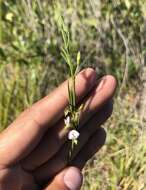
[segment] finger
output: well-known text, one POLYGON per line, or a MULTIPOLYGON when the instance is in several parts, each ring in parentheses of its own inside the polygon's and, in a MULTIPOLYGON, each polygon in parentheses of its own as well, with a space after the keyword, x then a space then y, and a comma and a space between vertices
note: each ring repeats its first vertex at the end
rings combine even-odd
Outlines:
POLYGON ((54 178, 47 186, 44 190, 79 190, 81 186, 82 182, 82 175, 79 169, 78 169, 74 167, 70 167, 62 171, 54 177, 54 178))
MULTIPOLYGON (((68 161, 72 160, 72 158, 69 159, 71 160, 68 160, 69 152, 71 149, 69 142, 67 142, 53 158, 35 170, 34 170, 33 174, 38 182, 39 183, 41 183, 47 180, 51 177, 53 176, 59 171, 65 167, 68 163, 68 161)), ((80 136, 77 147, 75 147, 75 150, 72 156, 75 157, 84 145, 89 141, 90 141, 90 138, 104 121, 111 115, 112 109, 110 104, 106 105, 104 109, 103 109, 96 115, 81 129, 80 136)))
POLYGON ((96 132, 91 138, 90 140, 83 148, 79 153, 74 159, 71 163, 71 165, 78 167, 79 169, 83 169, 83 168, 88 160, 97 152, 98 152, 100 148, 104 145, 106 137, 106 133, 104 129, 103 128, 99 128, 96 132))
MULTIPOLYGON (((68 100, 67 81, 61 85, 48 96, 36 103, 31 108, 27 110, 14 122, 4 131, 0 135, 0 165, 7 166, 18 161, 23 158, 31 152, 38 143, 47 129, 53 125, 63 115, 63 111, 67 104, 68 104, 68 100)), ((94 70, 89 68, 84 70, 77 76, 76 81, 76 88, 77 100, 80 101, 91 89, 95 85, 96 79, 96 74, 94 70)))
MULTIPOLYGON (((21 162, 25 170, 31 171, 42 165, 42 164, 46 162, 59 151, 60 148, 64 143, 66 139, 68 131, 64 128, 64 121, 63 119, 57 123, 56 126, 51 129, 51 131, 49 130, 43 138, 43 139, 32 153, 25 158, 26 159, 21 162)), ((80 127, 82 127, 92 116, 94 114, 113 96, 115 90, 116 84, 115 79, 111 76, 106 76, 101 79, 99 84, 95 87, 93 91, 91 91, 82 103, 84 104, 84 108, 81 115, 80 123, 80 127)))
POLYGON ((108 100, 112 99, 114 95, 116 87, 116 81, 114 77, 110 75, 106 75, 108 76, 104 76, 100 81, 99 85, 96 86, 92 92, 91 90, 90 96, 88 96, 85 100, 84 108, 81 114, 81 119, 80 117, 81 122, 81 126, 82 125, 96 113, 102 106, 108 102, 108 100))

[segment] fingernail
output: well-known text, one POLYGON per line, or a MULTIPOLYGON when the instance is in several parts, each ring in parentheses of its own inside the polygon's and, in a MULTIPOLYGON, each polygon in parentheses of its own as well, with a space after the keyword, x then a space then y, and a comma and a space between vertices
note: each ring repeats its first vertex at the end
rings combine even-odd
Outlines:
POLYGON ((69 188, 71 190, 78 190, 80 187, 82 183, 82 174, 80 172, 77 168, 72 167, 70 168, 66 171, 66 172, 64 176, 64 182, 68 189, 69 188))

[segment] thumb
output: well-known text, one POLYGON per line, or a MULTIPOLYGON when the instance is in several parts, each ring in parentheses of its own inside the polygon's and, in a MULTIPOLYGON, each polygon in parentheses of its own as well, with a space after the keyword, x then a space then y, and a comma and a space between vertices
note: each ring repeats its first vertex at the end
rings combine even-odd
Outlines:
POLYGON ((62 190, 79 190, 82 184, 82 178, 83 178, 81 173, 79 169, 75 167, 70 167, 62 171, 54 177, 54 178, 51 182, 44 190, 59 190, 57 189, 62 190))

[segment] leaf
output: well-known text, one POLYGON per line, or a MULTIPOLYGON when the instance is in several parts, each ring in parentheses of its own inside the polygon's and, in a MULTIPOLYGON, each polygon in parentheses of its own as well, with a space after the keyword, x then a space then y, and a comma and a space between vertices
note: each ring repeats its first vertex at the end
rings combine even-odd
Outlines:
POLYGON ((65 117, 68 116, 69 112, 70 114, 69 108, 66 108, 64 112, 65 117))

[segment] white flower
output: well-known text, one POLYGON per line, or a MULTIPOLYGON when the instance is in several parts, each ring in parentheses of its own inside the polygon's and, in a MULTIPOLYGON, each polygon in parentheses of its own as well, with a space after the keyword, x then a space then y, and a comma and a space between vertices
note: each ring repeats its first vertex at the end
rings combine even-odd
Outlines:
POLYGON ((64 120, 66 127, 69 127, 70 125, 70 117, 68 115, 64 120))
POLYGON ((75 140, 79 137, 80 133, 76 130, 71 130, 68 134, 68 139, 71 140, 75 140))

